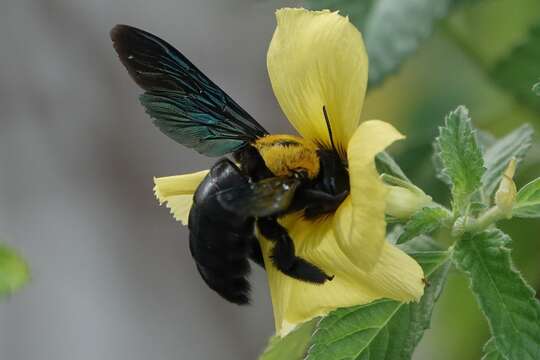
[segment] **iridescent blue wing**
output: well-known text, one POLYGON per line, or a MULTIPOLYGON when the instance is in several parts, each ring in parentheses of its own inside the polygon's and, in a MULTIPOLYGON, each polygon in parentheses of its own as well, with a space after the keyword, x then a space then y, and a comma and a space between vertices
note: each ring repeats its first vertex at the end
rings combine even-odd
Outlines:
POLYGON ((257 138, 269 133, 222 90, 208 78, 177 50, 166 42, 148 32, 126 25, 117 25, 111 31, 111 39, 120 59, 133 79, 146 92, 139 98, 147 112, 153 119, 156 126, 166 135, 174 140, 207 156, 219 156, 239 150, 257 138))

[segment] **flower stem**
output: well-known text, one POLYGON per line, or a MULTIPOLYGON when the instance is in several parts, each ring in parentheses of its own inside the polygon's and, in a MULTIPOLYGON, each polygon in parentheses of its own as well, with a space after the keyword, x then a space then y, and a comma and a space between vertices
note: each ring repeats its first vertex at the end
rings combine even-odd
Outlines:
POLYGON ((465 231, 470 232, 477 232, 481 231, 485 229, 494 223, 507 217, 507 214, 500 209, 496 205, 485 212, 475 221, 468 223, 465 227, 465 231))

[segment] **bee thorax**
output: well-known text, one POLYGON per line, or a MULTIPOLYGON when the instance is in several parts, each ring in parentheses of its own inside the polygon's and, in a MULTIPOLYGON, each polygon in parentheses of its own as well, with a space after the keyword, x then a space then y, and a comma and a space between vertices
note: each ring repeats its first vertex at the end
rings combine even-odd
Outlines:
POLYGON ((318 174, 320 169, 319 158, 317 151, 317 147, 311 142, 300 137, 289 135, 269 135, 257 140, 254 144, 264 161, 267 168, 276 176, 294 176, 300 174, 306 174, 309 179, 314 179, 318 174))

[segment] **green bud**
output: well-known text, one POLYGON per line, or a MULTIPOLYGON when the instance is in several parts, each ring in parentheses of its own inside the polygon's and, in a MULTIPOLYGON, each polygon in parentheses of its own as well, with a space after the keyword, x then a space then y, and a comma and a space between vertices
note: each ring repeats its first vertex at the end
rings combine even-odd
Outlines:
POLYGON ((512 209, 516 200, 517 192, 516 186, 513 180, 516 168, 516 159, 511 159, 503 175, 498 189, 495 195, 495 203, 497 207, 507 218, 511 218, 512 214, 512 209))
POLYGON ((412 188, 407 188, 399 186, 386 185, 387 189, 389 190, 386 199, 386 214, 398 219, 408 219, 416 212, 432 203, 432 198, 416 187, 412 188))

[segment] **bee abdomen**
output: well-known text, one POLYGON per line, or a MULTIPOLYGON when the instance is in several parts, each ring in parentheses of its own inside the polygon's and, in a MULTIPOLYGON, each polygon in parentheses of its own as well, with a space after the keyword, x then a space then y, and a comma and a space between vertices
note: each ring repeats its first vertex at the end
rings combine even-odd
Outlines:
POLYGON ((217 162, 200 185, 195 194, 189 218, 190 240, 190 251, 197 264, 197 269, 208 286, 229 301, 238 304, 245 304, 249 302, 249 293, 250 287, 246 277, 250 271, 250 265, 248 259, 252 244, 254 229, 254 220, 240 216, 223 208, 215 195, 219 191, 244 184, 247 180, 233 163, 225 159, 217 162))

